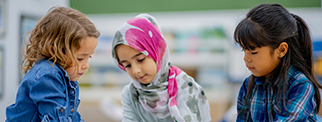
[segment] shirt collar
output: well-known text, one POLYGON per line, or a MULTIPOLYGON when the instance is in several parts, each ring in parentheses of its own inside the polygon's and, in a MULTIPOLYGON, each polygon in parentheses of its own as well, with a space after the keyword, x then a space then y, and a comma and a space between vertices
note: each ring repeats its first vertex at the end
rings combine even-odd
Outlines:
MULTIPOLYGON (((66 70, 65 70, 57 63, 56 63, 58 67, 62 70, 64 75, 67 80, 68 78, 68 82, 67 82, 71 88, 77 88, 78 86, 78 82, 76 81, 71 81, 68 74, 66 70)), ((54 62, 51 60, 48 61, 52 64, 54 62)))
MULTIPOLYGON (((272 82, 268 82, 268 78, 260 77, 256 77, 255 79, 255 83, 258 85, 264 85, 264 84, 266 80, 266 84, 268 87, 271 83, 272 82)), ((296 71, 296 68, 293 66, 291 66, 288 71, 288 75, 286 81, 288 81, 296 71)), ((277 86, 278 86, 278 82, 274 82, 274 85, 277 86)))
POLYGON ((255 77, 255 83, 258 85, 263 85, 265 83, 266 79, 263 77, 255 77))

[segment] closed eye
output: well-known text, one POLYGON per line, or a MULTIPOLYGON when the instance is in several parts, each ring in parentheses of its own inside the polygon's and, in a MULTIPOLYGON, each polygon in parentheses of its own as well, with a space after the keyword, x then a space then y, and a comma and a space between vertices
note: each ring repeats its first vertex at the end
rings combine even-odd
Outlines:
POLYGON ((138 59, 138 62, 142 62, 146 59, 144 58, 140 58, 142 59, 138 59))
POLYGON ((257 54, 259 52, 251 52, 251 54, 257 54))
POLYGON ((130 68, 131 66, 129 63, 128 65, 124 65, 124 68, 130 68))
POLYGON ((122 61, 120 64, 125 68, 127 68, 131 67, 131 63, 130 63, 126 61, 122 61))

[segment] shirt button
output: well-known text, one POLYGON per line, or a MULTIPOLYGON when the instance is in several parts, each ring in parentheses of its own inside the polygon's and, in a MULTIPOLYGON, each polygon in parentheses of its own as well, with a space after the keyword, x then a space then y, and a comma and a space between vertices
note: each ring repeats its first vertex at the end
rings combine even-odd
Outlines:
POLYGON ((62 109, 60 109, 61 114, 64 110, 62 109))
POLYGON ((71 91, 71 94, 74 94, 74 91, 71 91))
POLYGON ((74 109, 71 109, 71 112, 74 112, 74 109))

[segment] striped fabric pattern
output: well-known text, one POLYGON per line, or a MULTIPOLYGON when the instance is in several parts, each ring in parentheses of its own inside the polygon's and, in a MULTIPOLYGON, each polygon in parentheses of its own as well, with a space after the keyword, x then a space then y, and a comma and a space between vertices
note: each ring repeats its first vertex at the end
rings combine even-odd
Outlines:
POLYGON ((246 78, 241 87, 239 93, 237 103, 237 112, 238 110, 237 121, 240 122, 246 121, 249 122, 254 121, 267 122, 276 121, 280 122, 293 121, 317 121, 316 118, 317 105, 316 103, 314 87, 305 75, 301 72, 295 69, 295 67, 291 67, 288 73, 288 77, 287 81, 288 83, 286 97, 286 102, 284 107, 283 102, 275 99, 277 91, 273 91, 273 87, 277 87, 277 83, 275 84, 271 84, 268 82, 264 85, 266 79, 260 78, 255 78, 255 84, 252 91, 252 95, 249 100, 250 104, 247 108, 245 99, 247 92, 250 77, 246 78))

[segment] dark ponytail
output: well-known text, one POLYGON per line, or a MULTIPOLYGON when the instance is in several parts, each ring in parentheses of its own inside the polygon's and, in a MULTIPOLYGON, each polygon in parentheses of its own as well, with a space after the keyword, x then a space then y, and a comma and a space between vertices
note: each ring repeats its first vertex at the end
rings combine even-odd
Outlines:
POLYGON ((299 54, 302 58, 296 60, 292 60, 295 67, 299 70, 306 75, 306 77, 310 80, 314 87, 315 91, 315 97, 317 100, 317 112, 319 112, 320 102, 321 100, 320 95, 319 88, 322 88, 322 86, 317 80, 315 77, 313 69, 313 64, 312 43, 310 33, 308 28, 306 24, 302 18, 294 14, 291 14, 294 18, 296 20, 297 24, 298 32, 297 30, 298 35, 298 39, 297 39, 299 44, 296 50, 298 50, 300 54, 299 54))

